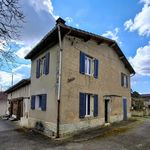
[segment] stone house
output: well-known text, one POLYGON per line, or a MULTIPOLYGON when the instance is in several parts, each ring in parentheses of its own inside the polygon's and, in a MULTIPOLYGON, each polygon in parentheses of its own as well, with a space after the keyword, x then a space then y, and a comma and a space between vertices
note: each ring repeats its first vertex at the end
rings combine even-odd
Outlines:
POLYGON ((130 91, 130 76, 136 73, 115 41, 92 33, 68 26, 63 19, 59 18, 56 22, 55 26, 32 50, 27 54, 26 59, 31 59, 31 108, 29 111, 29 127, 34 127, 38 124, 40 124, 42 132, 49 136, 53 135, 57 137, 76 132, 82 130, 121 120, 130 117, 131 98, 130 91))
POLYGON ((2 116, 6 114, 7 110, 7 94, 2 91, 0 93, 0 116, 2 116))
POLYGON ((5 91, 6 94, 7 92, 8 98, 7 96, 8 103, 9 105, 7 106, 9 111, 9 115, 12 116, 14 116, 17 120, 21 121, 19 122, 21 126, 25 126, 28 127, 28 118, 29 114, 30 100, 30 79, 24 79, 20 81, 5 91))

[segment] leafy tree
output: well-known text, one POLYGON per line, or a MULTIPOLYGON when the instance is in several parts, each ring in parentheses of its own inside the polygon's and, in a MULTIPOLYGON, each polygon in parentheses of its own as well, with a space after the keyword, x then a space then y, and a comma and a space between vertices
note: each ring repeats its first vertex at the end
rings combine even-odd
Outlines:
POLYGON ((136 91, 135 91, 131 93, 131 96, 134 98, 140 98, 142 96, 136 91))

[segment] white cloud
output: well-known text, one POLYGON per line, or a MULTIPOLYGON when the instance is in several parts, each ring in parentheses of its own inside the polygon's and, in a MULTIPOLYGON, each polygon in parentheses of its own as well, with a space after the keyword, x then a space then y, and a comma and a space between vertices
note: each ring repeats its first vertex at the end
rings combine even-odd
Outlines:
POLYGON ((73 23, 73 19, 71 17, 67 17, 65 18, 66 22, 70 24, 72 21, 73 23))
POLYGON ((24 72, 26 76, 29 76, 29 73, 31 68, 31 64, 23 64, 13 69, 12 71, 15 73, 17 72, 18 73, 23 73, 24 72))
POLYGON ((142 47, 138 48, 135 56, 134 57, 130 57, 129 60, 132 65, 137 73, 141 75, 145 75, 150 76, 150 41, 147 46, 146 44, 144 47, 142 47))
POLYGON ((136 31, 137 30, 139 35, 143 36, 147 35, 145 36, 150 36, 150 0, 142 0, 140 1, 144 3, 144 5, 141 11, 137 14, 136 15, 134 19, 133 20, 131 19, 127 20, 124 24, 125 28, 125 30, 128 30, 132 32, 132 31, 136 31))
POLYGON ((118 32, 119 32, 119 28, 116 28, 112 31, 107 31, 103 34, 101 35, 103 36, 111 39, 116 41, 120 44, 121 44, 123 43, 119 41, 118 32))
POLYGON ((23 58, 28 54, 31 49, 31 47, 29 46, 25 46, 27 47, 23 47, 19 49, 16 53, 17 56, 21 58, 23 58))
MULTIPOLYGON (((12 83, 12 74, 4 71, 0 71, 0 84, 5 91, 6 89, 6 88, 10 87, 12 83)), ((14 76, 14 81, 13 79, 14 84, 22 79, 23 79, 23 75, 21 74, 16 73, 14 76)))
MULTIPOLYGON (((24 65, 26 64, 23 64, 18 67, 12 70, 13 74, 13 85, 20 81, 21 80, 25 78, 29 78, 30 76, 30 72, 31 66, 30 64, 24 65)), ((4 90, 5 90, 9 87, 11 86, 12 82, 12 74, 11 72, 1 71, 0 72, 0 87, 1 85, 4 90)))
POLYGON ((79 26, 79 24, 76 24, 77 29, 79 26))
POLYGON ((28 0, 31 5, 35 7, 34 8, 37 10, 35 11, 42 11, 40 10, 45 11, 46 11, 50 13, 56 20, 59 16, 58 16, 54 14, 54 9, 52 3, 52 1, 50 0, 28 0))

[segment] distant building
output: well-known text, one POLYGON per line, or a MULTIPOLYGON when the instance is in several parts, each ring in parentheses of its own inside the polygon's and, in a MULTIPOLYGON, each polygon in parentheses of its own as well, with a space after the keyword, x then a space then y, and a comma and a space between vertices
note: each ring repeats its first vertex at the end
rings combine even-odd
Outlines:
POLYGON ((20 125, 23 126, 28 126, 29 106, 30 108, 30 79, 24 79, 20 81, 11 87, 7 90, 4 92, 8 94, 8 99, 9 105, 8 107, 10 116, 12 116, 16 117, 17 120, 20 120, 20 125))
POLYGON ((138 98, 132 97, 132 115, 135 116, 143 116, 150 115, 150 94, 140 94, 138 98))
POLYGON ((1 91, 0 94, 0 116, 2 116, 6 114, 7 108, 7 94, 1 91))

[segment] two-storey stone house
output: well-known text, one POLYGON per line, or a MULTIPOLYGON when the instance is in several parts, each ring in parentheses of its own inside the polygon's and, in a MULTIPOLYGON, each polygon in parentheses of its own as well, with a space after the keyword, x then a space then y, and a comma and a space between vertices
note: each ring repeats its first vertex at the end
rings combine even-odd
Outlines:
POLYGON ((56 26, 27 54, 26 59, 31 59, 32 64, 31 71, 31 108, 29 112, 29 127, 35 127, 40 121, 41 130, 49 136, 50 134, 58 136, 89 128, 100 126, 105 123, 109 123, 125 119, 130 116, 131 97, 130 92, 130 76, 136 73, 115 41, 101 36, 78 29, 66 25, 63 19, 59 18, 56 22, 56 26))

